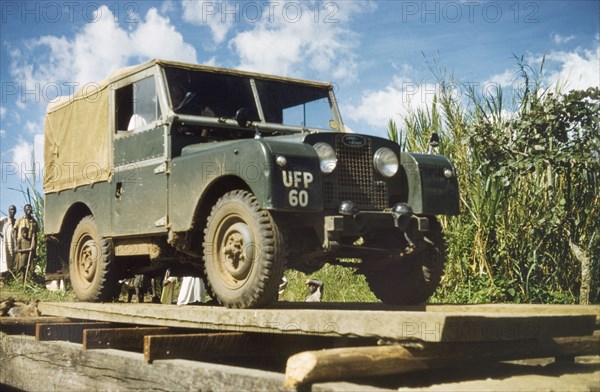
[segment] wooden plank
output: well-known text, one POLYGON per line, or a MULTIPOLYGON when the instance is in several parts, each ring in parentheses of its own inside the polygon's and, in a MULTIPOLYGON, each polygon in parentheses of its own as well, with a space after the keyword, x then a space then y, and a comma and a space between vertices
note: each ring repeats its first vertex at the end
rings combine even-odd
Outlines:
POLYGON ((172 329, 168 327, 135 327, 131 328, 114 328, 92 329, 85 329, 83 332, 83 350, 92 349, 106 349, 108 348, 142 352, 144 347, 144 335, 151 335, 168 333, 172 329))
POLYGON ((391 305, 378 302, 368 303, 360 303, 346 302, 342 303, 328 302, 313 303, 299 302, 279 302, 269 306, 270 308, 287 309, 343 310, 364 311, 364 310, 381 311, 424 312, 461 313, 467 313, 471 314, 480 313, 516 314, 523 313, 555 315, 594 315, 600 319, 600 305, 554 304, 512 304, 508 303, 494 304, 433 304, 411 305, 391 305))
POLYGON ((497 313, 501 314, 514 313, 529 313, 543 315, 592 315, 596 317, 596 329, 600 329, 600 306, 596 305, 552 305, 530 304, 476 304, 472 305, 427 305, 423 310, 436 312, 459 313, 497 313))
POLYGON ((373 346, 377 344, 377 339, 372 338, 317 336, 305 335, 301 335, 254 333, 250 333, 249 336, 255 351, 254 354, 260 356, 267 356, 280 357, 285 360, 290 356, 305 351, 345 347, 373 346))
POLYGON ((443 304, 425 305, 423 310, 436 312, 485 313, 536 313, 540 314, 573 315, 580 315, 585 314, 594 315, 600 319, 600 306, 596 305, 572 305, 568 304, 564 305, 532 304, 479 304, 465 305, 443 304))
POLYGON ((143 354, 113 349, 83 351, 80 344, 59 341, 45 342, 36 342, 33 337, 3 335, 0 339, 0 385, 9 385, 17 390, 34 391, 135 391, 288 391, 283 386, 283 374, 218 364, 204 363, 182 360, 156 361, 151 365, 143 361, 143 354))
POLYGON ((580 315, 545 314, 520 312, 506 313, 485 312, 481 313, 447 313, 443 312, 372 310, 365 306, 357 307, 361 310, 342 310, 330 309, 319 306, 304 306, 299 309, 276 307, 264 309, 229 309, 211 306, 186 306, 147 304, 41 303, 37 306, 42 314, 134 324, 206 329, 223 331, 321 335, 326 336, 353 336, 383 338, 395 340, 417 339, 430 342, 447 341, 505 341, 539 339, 548 337, 592 335, 596 317, 590 314, 580 315))
POLYGON ((222 357, 231 357, 247 355, 253 348, 250 340, 247 334, 238 332, 227 332, 225 333, 207 333, 191 334, 169 335, 148 335, 144 336, 144 360, 151 363, 152 361, 162 359, 175 359, 204 360, 222 357))
POLYGON ((303 352, 289 358, 286 367, 285 387, 297 387, 302 384, 332 380, 341 380, 358 377, 391 375, 438 367, 451 366, 463 363, 480 363, 484 361, 491 361, 545 357, 563 357, 589 355, 597 355, 600 351, 600 336, 586 336, 582 337, 557 338, 540 341, 521 342, 435 343, 414 344, 409 346, 394 345, 371 347, 359 347, 303 352))
POLYGON ((109 326, 112 323, 106 322, 86 322, 78 323, 72 322, 70 323, 55 323, 51 324, 39 323, 36 326, 36 341, 47 341, 60 340, 78 343, 82 343, 83 339, 83 331, 86 329, 101 328, 109 326))
POLYGON ((144 337, 144 356, 146 361, 150 362, 154 360, 178 358, 196 360, 248 357, 277 357, 284 360, 291 355, 304 351, 336 347, 341 347, 374 344, 375 339, 345 338, 337 338, 318 336, 261 334, 236 332, 214 333, 205 333, 169 335, 160 335, 156 336, 148 335, 144 337))
POLYGON ((297 354, 288 359, 286 367, 286 376, 284 385, 291 388, 295 388, 302 384, 335 380, 341 380, 355 377, 376 376, 387 375, 426 369, 428 364, 416 358, 407 348, 397 345, 392 346, 344 348, 316 351, 309 351, 297 354))
POLYGON ((20 334, 22 333, 30 335, 34 335, 35 333, 37 323, 66 323, 72 321, 68 318, 62 317, 45 316, 47 317, 39 316, 41 317, 0 317, 0 331, 7 334, 20 334))

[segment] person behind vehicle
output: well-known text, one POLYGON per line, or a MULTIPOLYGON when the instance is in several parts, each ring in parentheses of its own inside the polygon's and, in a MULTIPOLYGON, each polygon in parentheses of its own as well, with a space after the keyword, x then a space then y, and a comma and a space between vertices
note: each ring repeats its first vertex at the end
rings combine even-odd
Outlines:
POLYGON ((145 295, 150 287, 152 290, 153 297, 155 295, 155 291, 153 287, 153 280, 148 276, 144 274, 136 274, 134 277, 126 279, 121 280, 120 282, 122 286, 122 293, 126 295, 128 304, 132 302, 133 295, 135 294, 138 303, 143 303, 145 295))
POLYGON ((305 302, 321 302, 323 296, 324 284, 322 281, 314 279, 309 279, 305 281, 306 286, 307 284, 308 294, 306 298, 305 297, 305 302))
POLYGON ((173 304, 173 297, 175 282, 177 282, 177 278, 170 275, 170 269, 167 269, 164 276, 160 301, 163 304, 173 304))
POLYGON ((137 132, 142 130, 146 128, 148 123, 147 122, 143 117, 137 114, 133 114, 130 119, 128 125, 127 130, 137 132))
POLYGON ((0 217, 0 274, 4 276, 10 271, 14 269, 16 250, 16 237, 15 233, 16 219, 15 220, 16 208, 14 205, 10 205, 8 209, 8 216, 0 217))
POLYGON ((180 291, 178 297, 177 301, 177 305, 182 305, 198 303, 206 303, 206 289, 203 282, 201 278, 191 276, 183 277, 180 291))
POLYGON ((215 111, 208 106, 201 104, 198 96, 198 92, 194 91, 194 87, 191 82, 189 73, 185 72, 186 73, 181 73, 176 75, 170 80, 169 91, 171 98, 173 109, 176 113, 181 114, 198 115, 208 117, 216 117, 215 111))
POLYGON ((161 113, 156 90, 155 81, 153 77, 148 77, 133 83, 133 87, 132 91, 133 95, 132 100, 133 102, 132 113, 127 126, 128 131, 140 132, 149 128, 160 118, 161 113))
POLYGON ((19 218, 16 222, 15 228, 17 235, 17 257, 16 272, 23 278, 25 278, 28 271, 33 271, 33 264, 36 252, 38 225, 32 214, 32 207, 30 204, 26 204, 23 208, 25 215, 19 218))
MULTIPOLYGON (((207 295, 204 283, 201 278, 190 276, 183 277, 179 293, 177 299, 177 305, 195 304, 202 303, 206 303, 206 297, 207 295)), ((173 302, 175 283, 177 282, 177 278, 170 275, 170 270, 167 270, 163 281, 163 287, 161 295, 160 302, 164 304, 172 304, 173 302)))

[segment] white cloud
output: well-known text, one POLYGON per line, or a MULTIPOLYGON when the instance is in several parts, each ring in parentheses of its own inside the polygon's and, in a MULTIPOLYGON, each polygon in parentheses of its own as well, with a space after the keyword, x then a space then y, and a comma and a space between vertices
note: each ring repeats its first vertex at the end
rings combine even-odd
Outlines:
POLYGON ((17 110, 10 110, 6 107, 0 106, 0 124, 4 127, 10 127, 16 124, 21 124, 21 116, 17 110))
POLYGON ((6 131, 2 129, 0 129, 0 137, 4 137, 6 135, 6 131))
POLYGON ((168 18, 162 17, 155 8, 151 8, 146 15, 145 21, 140 24, 137 29, 130 34, 130 38, 134 55, 149 58, 160 58, 195 63, 197 62, 195 49, 192 45, 185 42, 182 34, 177 31, 168 18))
POLYGON ((37 122, 30 121, 26 121, 25 125, 25 129, 26 129, 28 133, 34 135, 40 132, 41 132, 40 125, 41 124, 43 124, 43 122, 35 123, 37 122))
POLYGON ((295 64, 299 62, 301 55, 302 37, 295 34, 284 34, 281 30, 269 29, 262 27, 249 31, 240 33, 232 40, 232 44, 240 57, 241 61, 240 68, 269 73, 274 73, 286 75, 290 74, 290 68, 295 64))
POLYGON ((44 137, 42 134, 36 134, 33 139, 33 143, 20 139, 16 145, 11 149, 12 155, 12 162, 15 166, 14 168, 18 174, 21 182, 33 181, 35 176, 36 186, 42 183, 42 175, 44 163, 43 151, 44 137))
POLYGON ((10 70, 14 80, 23 81, 26 91, 37 91, 35 99, 32 94, 16 102, 18 108, 25 109, 27 103, 46 103, 59 95, 72 94, 77 86, 101 80, 115 70, 133 62, 137 63, 154 57, 187 62, 196 62, 196 52, 193 46, 185 42, 182 35, 177 31, 168 18, 159 15, 155 8, 151 8, 146 14, 145 18, 128 31, 118 25, 112 13, 105 5, 96 10, 93 23, 88 23, 71 39, 49 35, 44 36, 27 42, 23 50, 10 50, 12 60, 10 70), (58 87, 47 88, 51 84, 58 87))
POLYGON ((203 62, 204 65, 211 66, 219 66, 219 65, 215 57, 211 57, 211 58, 203 62))
MULTIPOLYGON (((168 18, 161 16, 155 8, 151 8, 141 20, 128 30, 120 27, 112 13, 105 5, 96 10, 92 23, 87 24, 71 38, 48 35, 28 41, 18 49, 7 47, 11 58, 10 71, 12 78, 19 83, 22 93, 15 103, 17 108, 27 111, 28 118, 36 118, 45 108, 45 104, 58 95, 72 94, 78 85, 101 80, 117 69, 133 62, 137 63, 155 57, 191 62, 196 62, 196 52, 193 46, 185 42, 182 35, 177 31, 168 18), (47 88, 51 85, 58 87, 47 88)), ((43 167, 43 143, 44 137, 42 131, 43 117, 36 121, 27 121, 21 127, 32 141, 21 140, 9 151, 22 182, 35 171, 37 181, 41 181, 41 171, 43 167), (32 152, 35 157, 35 163, 32 168, 32 152)), ((2 109, 3 120, 7 111, 2 109)))
POLYGON ((518 76, 514 70, 507 70, 500 74, 493 75, 488 81, 484 82, 484 85, 488 85, 504 87, 512 86, 517 80, 518 76))
POLYGON ((165 0, 161 5, 160 9, 160 13, 163 14, 172 13, 176 11, 176 6, 173 0, 165 0))
POLYGON ((211 31, 214 44, 219 45, 224 39, 236 20, 240 21, 240 3, 231 3, 227 1, 182 1, 184 13, 183 14, 183 20, 196 25, 206 25, 211 31), (234 11, 231 13, 227 12, 234 11))
MULTIPOLYGON (((587 49, 577 49, 571 52, 561 51, 555 51, 545 54, 545 56, 533 56, 527 59, 528 65, 537 70, 544 58, 545 64, 544 69, 545 81, 552 89, 558 85, 565 90, 580 89, 586 89, 589 87, 600 87, 600 46, 598 43, 596 48, 591 50, 587 49)), ((509 87, 516 91, 523 88, 523 81, 516 69, 508 69, 502 73, 491 76, 483 85, 482 91, 491 91, 492 86, 509 87)))
POLYGON ((576 38, 574 35, 565 36, 561 36, 561 35, 556 33, 552 35, 552 38, 555 44, 560 45, 568 42, 571 41, 576 38))
MULTIPOLYGON (((414 82, 414 78, 410 77, 412 73, 410 68, 395 68, 404 70, 397 74, 389 84, 382 89, 364 91, 357 104, 350 104, 342 108, 346 117, 355 122, 366 124, 376 129, 385 129, 388 119, 401 120, 412 111, 431 107, 434 95, 438 92, 438 86, 434 84, 414 82)), ((567 82, 566 89, 584 89, 595 86, 600 86, 600 44, 593 50, 578 50, 571 52, 551 52, 546 55, 546 69, 555 69, 546 75, 548 83, 553 84, 567 82)), ((518 89, 518 83, 522 82, 514 69, 510 69, 492 76, 480 86, 482 92, 494 92, 490 90, 497 86, 518 89)), ((542 58, 531 58, 529 61, 532 66, 540 62, 542 58)), ((503 111, 503 118, 510 118, 513 113, 509 111, 503 111)))
POLYGON ((438 85, 427 83, 417 83, 404 76, 395 75, 391 83, 381 90, 370 90, 363 93, 357 105, 348 105, 343 112, 353 121, 365 123, 377 129, 384 129, 389 119, 393 119, 397 121, 401 120, 411 112, 420 108, 423 109, 433 103, 433 99, 438 90, 438 85))
MULTIPOLYGON (((82 32, 78 34, 73 41, 68 41, 63 37, 66 42, 64 47, 73 54, 70 58, 73 63, 75 82, 86 83, 100 80, 112 71, 125 65, 128 57, 132 50, 132 46, 127 32, 119 27, 110 10, 102 6, 97 12, 102 16, 94 23, 90 23, 85 26, 82 32)), ((69 57, 61 56, 62 61, 68 61, 69 57)))
POLYGON ((556 52, 552 52, 546 55, 546 60, 556 63, 555 71, 550 74, 548 78, 551 83, 556 83, 560 84, 565 83, 568 90, 575 89, 586 89, 589 87, 600 87, 600 44, 595 49, 589 50, 578 50, 571 52, 566 52, 562 51, 556 52))
POLYGON ((358 46, 358 37, 350 27, 351 20, 357 13, 371 11, 374 6, 372 2, 349 2, 327 3, 332 7, 318 14, 305 3, 295 2, 282 2, 269 13, 270 18, 265 17, 256 23, 252 29, 237 33, 229 42, 230 47, 236 52, 240 59, 239 68, 255 71, 316 79, 324 76, 346 81, 352 81, 356 79, 358 65, 355 51, 358 46))

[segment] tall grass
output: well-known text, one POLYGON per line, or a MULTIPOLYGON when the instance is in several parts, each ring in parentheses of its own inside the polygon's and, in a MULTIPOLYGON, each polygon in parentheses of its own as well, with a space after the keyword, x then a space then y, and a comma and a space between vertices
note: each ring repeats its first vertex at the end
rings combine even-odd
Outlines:
POLYGON ((444 280, 433 300, 443 302, 576 302, 581 282, 581 263, 571 250, 573 244, 590 258, 595 289, 591 294, 592 302, 600 301, 599 278, 600 239, 597 233, 600 211, 599 180, 600 158, 600 93, 598 88, 566 93, 544 87, 543 64, 534 70, 517 58, 518 88, 508 95, 501 87, 483 94, 457 82, 441 68, 434 69, 440 88, 432 104, 425 108, 413 111, 405 117, 401 132, 392 120, 388 125, 388 135, 410 151, 425 151, 424 144, 433 131, 441 135, 440 153, 447 155, 455 165, 459 176, 462 215, 442 221, 447 238, 449 259, 444 280))
POLYGON ((304 301, 308 293, 305 282, 308 278, 321 280, 324 284, 322 301, 327 302, 377 302, 378 300, 372 293, 369 288, 363 275, 355 275, 354 270, 346 267, 336 266, 326 264, 323 268, 311 275, 306 275, 301 272, 293 270, 288 270, 285 274, 288 280, 288 285, 279 299, 281 301, 304 301))

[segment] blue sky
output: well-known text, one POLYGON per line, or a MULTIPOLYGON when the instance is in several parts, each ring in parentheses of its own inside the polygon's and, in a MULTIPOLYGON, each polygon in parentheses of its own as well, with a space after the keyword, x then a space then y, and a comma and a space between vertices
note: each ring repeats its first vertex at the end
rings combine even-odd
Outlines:
POLYGON ((58 95, 70 94, 78 86, 102 79, 117 68, 142 62, 155 57, 335 82, 338 101, 346 125, 355 132, 384 136, 386 121, 391 118, 400 122, 407 110, 431 103, 437 87, 428 63, 438 62, 461 82, 477 86, 482 91, 492 86, 510 87, 517 75, 515 54, 536 68, 546 55, 546 75, 548 83, 568 80, 568 88, 583 88, 600 85, 600 1, 589 1, 231 1, 47 1, 0 1, 0 80, 2 91, 0 106, 0 149, 2 165, 0 215, 4 215, 9 204, 16 204, 21 215, 22 195, 10 188, 27 187, 26 176, 31 173, 30 153, 35 150, 36 168, 43 168, 43 118, 47 104, 58 95))

